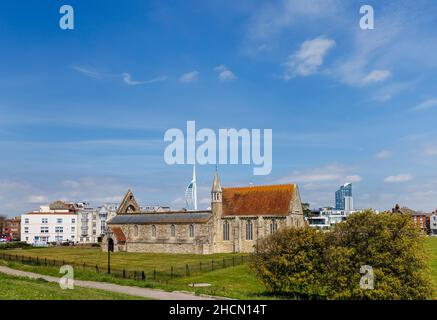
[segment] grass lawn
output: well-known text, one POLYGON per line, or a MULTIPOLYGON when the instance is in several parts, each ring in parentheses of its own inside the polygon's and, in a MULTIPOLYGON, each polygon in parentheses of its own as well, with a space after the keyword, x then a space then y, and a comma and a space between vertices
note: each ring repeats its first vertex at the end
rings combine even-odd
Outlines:
POLYGON ((429 261, 431 272, 431 276, 433 280, 434 284, 434 299, 437 299, 437 237, 430 237, 426 242, 426 246, 429 253, 430 258, 429 261))
POLYGON ((31 279, 23 277, 18 277, 6 275, 0 273, 0 298, 3 300, 121 300, 142 299, 141 297, 137 297, 106 291, 86 288, 76 287, 71 290, 62 290, 57 283, 50 283, 42 279, 31 279))
MULTIPOLYGON (((145 271, 147 273, 153 272, 154 268, 157 271, 169 272, 171 267, 185 270, 185 265, 188 264, 197 270, 200 262, 202 262, 203 267, 207 269, 213 259, 217 265, 222 265, 222 259, 226 258, 228 262, 234 256, 237 260, 242 255, 226 254, 198 255, 192 254, 174 254, 142 253, 116 252, 111 254, 111 268, 121 270, 125 269, 128 270, 145 271)), ((39 259, 47 258, 48 260, 53 259, 60 261, 64 260, 72 263, 81 264, 85 263, 91 266, 98 265, 106 269, 107 264, 107 252, 102 252, 100 248, 68 247, 51 247, 47 248, 40 248, 8 250, 4 252, 11 254, 23 255, 30 257, 39 257, 39 259)))

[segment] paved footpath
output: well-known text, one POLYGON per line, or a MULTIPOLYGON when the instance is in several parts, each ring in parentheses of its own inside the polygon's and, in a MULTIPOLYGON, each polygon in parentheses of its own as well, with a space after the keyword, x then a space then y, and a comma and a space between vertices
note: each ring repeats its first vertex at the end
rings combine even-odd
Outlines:
MULTIPOLYGON (((168 292, 160 290, 128 286, 124 286, 110 283, 91 281, 75 280, 74 285, 76 286, 97 289, 121 293, 148 298, 162 300, 215 300, 220 298, 197 296, 191 293, 179 292, 168 292)), ((26 277, 35 279, 40 278, 45 279, 46 281, 59 283, 59 278, 35 273, 18 270, 2 266, 0 266, 0 272, 8 275, 26 277)))

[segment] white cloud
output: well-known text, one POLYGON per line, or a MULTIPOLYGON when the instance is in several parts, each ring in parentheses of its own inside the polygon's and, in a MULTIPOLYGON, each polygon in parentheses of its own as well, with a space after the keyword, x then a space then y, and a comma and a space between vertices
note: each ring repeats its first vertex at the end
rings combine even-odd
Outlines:
POLYGON ((40 195, 31 195, 27 198, 27 202, 29 203, 36 204, 40 204, 44 203, 48 201, 48 198, 46 196, 40 195))
POLYGON ((139 81, 133 80, 130 74, 126 72, 122 74, 123 80, 124 83, 131 86, 139 85, 144 84, 150 84, 152 83, 165 81, 168 78, 165 76, 161 76, 145 81, 139 81))
POLYGON ((198 80, 199 76, 199 72, 197 71, 193 71, 186 73, 181 76, 179 80, 180 82, 184 83, 188 83, 195 82, 198 80))
POLYGON ((219 80, 223 82, 235 80, 236 78, 236 77, 233 72, 223 65, 220 65, 214 68, 214 69, 218 74, 218 76, 219 80))
POLYGON ((346 181, 349 183, 358 182, 362 181, 362 177, 359 175, 349 175, 351 176, 346 176, 346 181))
POLYGON ((389 183, 398 183, 410 181, 414 179, 414 177, 410 174, 398 174, 400 175, 389 176, 384 179, 384 182, 389 183))
POLYGON ((384 81, 389 78, 392 74, 389 70, 374 70, 364 77, 363 82, 363 84, 367 84, 376 83, 384 81))
POLYGON ((419 104, 412 108, 413 111, 424 111, 433 108, 437 106, 437 99, 429 99, 419 104))
POLYGON ((82 74, 89 77, 96 79, 102 79, 104 76, 99 72, 95 70, 92 70, 92 69, 80 66, 73 66, 72 68, 82 74))
POLYGON ((308 40, 303 42, 300 47, 298 51, 292 55, 288 57, 288 59, 283 65, 285 69, 284 75, 284 79, 288 80, 294 76, 308 76, 315 73, 318 69, 323 63, 324 58, 328 51, 336 45, 335 41, 324 37, 319 37, 312 40, 308 40))
POLYGON ((383 150, 379 151, 375 156, 377 159, 386 159, 392 156, 392 152, 388 150, 383 150))
POLYGON ((424 154, 429 156, 433 156, 437 155, 437 146, 429 145, 425 147, 424 154))

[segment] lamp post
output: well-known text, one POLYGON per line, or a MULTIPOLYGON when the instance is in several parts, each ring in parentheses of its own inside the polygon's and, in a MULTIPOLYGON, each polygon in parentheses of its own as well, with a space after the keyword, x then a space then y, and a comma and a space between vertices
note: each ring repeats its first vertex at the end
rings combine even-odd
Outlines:
POLYGON ((107 235, 107 240, 108 262, 108 274, 110 274, 110 252, 113 252, 114 250, 114 242, 112 238, 112 232, 111 228, 108 228, 107 235))

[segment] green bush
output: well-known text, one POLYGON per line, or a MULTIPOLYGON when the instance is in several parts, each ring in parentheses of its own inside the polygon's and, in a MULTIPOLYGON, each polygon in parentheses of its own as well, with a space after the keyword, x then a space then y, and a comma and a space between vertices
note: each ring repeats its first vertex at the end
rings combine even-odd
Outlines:
POLYGON ((13 249, 18 249, 22 248, 23 249, 27 249, 32 248, 32 245, 29 244, 25 242, 6 242, 8 243, 0 244, 0 250, 13 249))
POLYGON ((377 214, 369 211, 352 215, 344 222, 338 224, 332 231, 324 233, 307 227, 298 229, 294 228, 281 230, 271 236, 261 240, 256 249, 251 267, 269 290, 275 293, 303 299, 427 299, 432 297, 432 283, 428 276, 428 268, 422 236, 410 216, 389 213, 377 214), (374 289, 364 289, 360 287, 360 279, 364 276, 360 272, 360 268, 365 265, 372 266, 374 278, 374 289))

